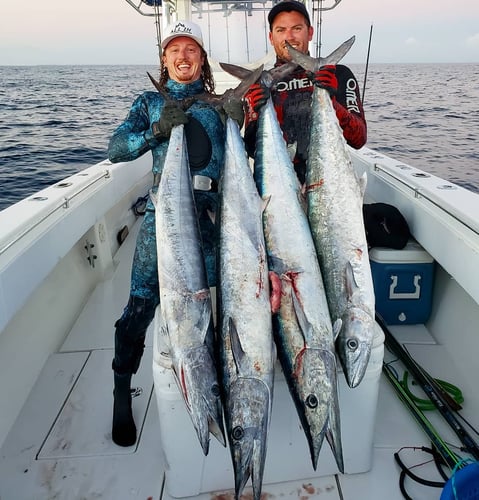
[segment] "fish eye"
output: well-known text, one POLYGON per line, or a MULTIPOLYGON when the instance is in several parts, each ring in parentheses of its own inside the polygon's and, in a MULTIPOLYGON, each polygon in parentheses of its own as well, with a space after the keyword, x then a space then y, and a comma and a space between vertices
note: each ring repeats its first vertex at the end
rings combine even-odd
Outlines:
POLYGON ((213 396, 218 397, 220 394, 220 390, 219 385, 215 383, 212 387, 211 389, 213 396))
POLYGON ((317 407, 318 405, 318 400, 315 394, 309 394, 307 397, 305 402, 308 407, 313 409, 317 407))
POLYGON ((358 348, 359 344, 357 340, 353 338, 347 340, 346 344, 349 350, 355 351, 358 348))
POLYGON ((233 439, 237 440, 241 440, 244 436, 244 429, 240 426, 236 426, 232 431, 232 435, 233 439))

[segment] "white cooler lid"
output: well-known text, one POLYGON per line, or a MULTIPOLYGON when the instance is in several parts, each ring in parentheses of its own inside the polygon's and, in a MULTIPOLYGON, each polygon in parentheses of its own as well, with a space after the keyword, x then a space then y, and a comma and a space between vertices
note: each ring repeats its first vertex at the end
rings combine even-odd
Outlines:
POLYGON ((409 240, 407 244, 403 249, 399 250, 381 247, 375 247, 369 250, 369 258, 375 262, 380 263, 432 263, 434 260, 431 255, 427 252, 414 240, 409 240))

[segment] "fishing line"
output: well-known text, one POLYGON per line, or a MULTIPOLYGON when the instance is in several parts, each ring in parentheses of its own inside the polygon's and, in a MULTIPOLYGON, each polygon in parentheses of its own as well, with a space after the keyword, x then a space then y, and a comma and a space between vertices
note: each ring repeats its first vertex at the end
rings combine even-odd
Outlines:
POLYGON ((373 24, 371 24, 369 38, 368 48, 366 62, 364 78, 363 87, 362 97, 361 100, 364 106, 364 101, 365 95, 366 85, 368 70, 370 54, 370 49, 371 45, 373 28, 373 24))

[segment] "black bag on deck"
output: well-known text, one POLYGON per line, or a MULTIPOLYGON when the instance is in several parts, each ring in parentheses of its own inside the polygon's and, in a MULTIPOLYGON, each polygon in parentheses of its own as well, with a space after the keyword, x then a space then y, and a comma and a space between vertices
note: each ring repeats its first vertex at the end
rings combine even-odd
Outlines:
POLYGON ((406 220, 397 208, 391 205, 383 203, 363 204, 363 214, 367 240, 369 247, 384 247, 396 249, 401 249, 405 247, 410 236, 409 228, 406 220))

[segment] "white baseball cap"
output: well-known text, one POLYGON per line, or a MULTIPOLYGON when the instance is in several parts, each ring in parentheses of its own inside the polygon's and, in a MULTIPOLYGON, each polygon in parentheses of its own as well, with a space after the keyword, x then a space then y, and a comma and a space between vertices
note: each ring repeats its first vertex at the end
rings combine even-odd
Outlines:
POLYGON ((190 21, 184 20, 179 20, 170 24, 166 30, 165 36, 161 42, 162 49, 165 49, 169 42, 175 38, 181 36, 188 37, 192 39, 196 42, 203 48, 203 42, 201 28, 196 24, 190 21))

